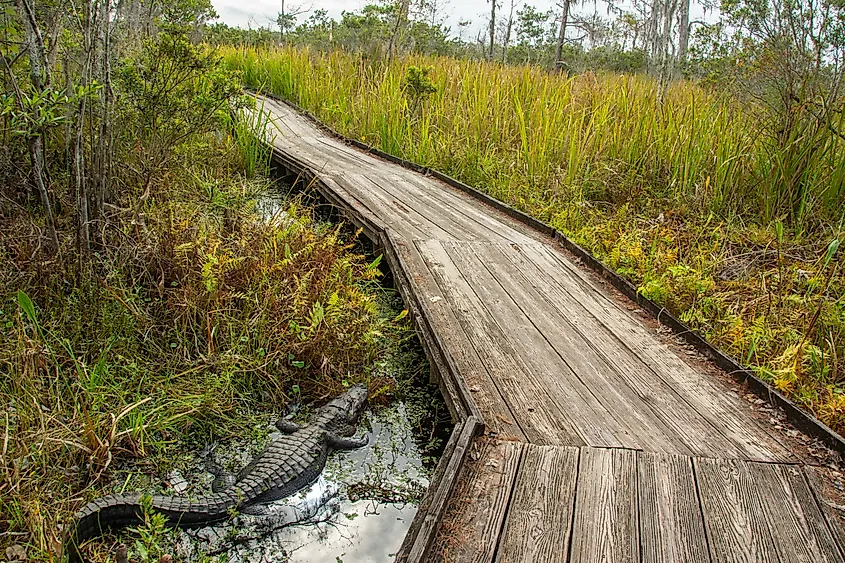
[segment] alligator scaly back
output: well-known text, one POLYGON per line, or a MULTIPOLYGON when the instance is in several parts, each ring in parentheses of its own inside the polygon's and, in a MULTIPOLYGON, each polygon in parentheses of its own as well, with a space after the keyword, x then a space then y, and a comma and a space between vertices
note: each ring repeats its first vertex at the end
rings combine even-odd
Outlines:
MULTIPOLYGON (((346 392, 318 409, 310 424, 302 427, 289 422, 280 421, 277 425, 284 435, 272 441, 238 476, 219 480, 228 484, 223 491, 214 489, 211 494, 195 499, 158 495, 149 497, 149 508, 165 516, 168 526, 196 527, 223 520, 235 511, 260 514, 265 503, 284 498, 308 486, 318 478, 325 464, 328 453, 332 450, 357 448, 367 444, 367 439, 352 439, 348 437, 355 432, 355 423, 367 399, 367 387, 355 384, 346 392)), ((105 532, 143 523, 142 494, 112 495, 93 500, 76 515, 76 525, 66 541, 69 563, 79 563, 83 561, 79 548, 82 543, 105 532)))

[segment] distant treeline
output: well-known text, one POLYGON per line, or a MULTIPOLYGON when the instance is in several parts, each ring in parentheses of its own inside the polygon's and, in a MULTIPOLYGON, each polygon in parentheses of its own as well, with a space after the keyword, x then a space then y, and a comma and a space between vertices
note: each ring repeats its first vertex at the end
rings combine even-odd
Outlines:
POLYGON ((558 32, 552 12, 540 12, 528 4, 515 14, 507 40, 507 32, 494 43, 492 58, 485 37, 467 37, 465 31, 470 22, 460 21, 457 33, 437 18, 425 20, 410 16, 401 33, 397 33, 395 8, 390 5, 369 5, 358 11, 345 11, 339 20, 329 18, 326 10, 317 9, 298 24, 286 15, 287 26, 265 26, 249 29, 228 26, 224 23, 207 24, 203 31, 203 40, 214 45, 274 46, 279 44, 306 45, 324 51, 339 49, 360 53, 373 57, 390 56, 392 44, 394 53, 403 54, 442 55, 470 59, 492 59, 514 64, 535 64, 549 68, 560 67, 566 70, 578 72, 601 69, 619 72, 645 72, 649 65, 649 53, 635 40, 610 32, 612 26, 598 30, 579 40, 567 41, 562 47, 560 60, 556 60, 558 32))

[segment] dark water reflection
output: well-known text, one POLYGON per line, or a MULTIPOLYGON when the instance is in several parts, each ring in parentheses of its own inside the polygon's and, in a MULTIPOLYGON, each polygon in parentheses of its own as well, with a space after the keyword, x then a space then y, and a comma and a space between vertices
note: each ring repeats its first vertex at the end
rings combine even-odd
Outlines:
MULTIPOLYGON (((198 561, 208 556, 226 561, 253 563, 275 561, 308 562, 341 562, 345 563, 391 561, 398 550, 417 510, 417 505, 427 487, 433 458, 420 452, 420 444, 426 447, 428 436, 413 429, 405 403, 401 402, 364 414, 358 435, 369 435, 369 445, 357 450, 336 452, 331 456, 322 476, 312 487, 293 497, 267 505, 269 514, 260 516, 241 515, 229 523, 183 532, 179 547, 179 555, 190 561, 198 561)), ((243 460, 242 452, 221 450, 215 454, 218 458, 243 460)), ((436 431, 441 434, 449 428, 441 428, 436 431)))

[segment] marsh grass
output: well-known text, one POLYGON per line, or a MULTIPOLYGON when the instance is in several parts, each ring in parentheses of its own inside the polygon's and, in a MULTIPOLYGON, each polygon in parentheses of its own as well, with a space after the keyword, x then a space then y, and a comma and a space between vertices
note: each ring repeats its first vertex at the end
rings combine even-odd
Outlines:
POLYGON ((371 379, 369 368, 407 321, 381 309, 371 288, 381 273, 357 250, 356 241, 337 226, 316 223, 309 209, 292 199, 270 222, 256 216, 255 199, 271 185, 261 173, 265 157, 251 144, 252 169, 245 163, 244 138, 223 132, 204 136, 174 164, 154 194, 137 209, 116 207, 95 259, 83 263, 73 258, 73 217, 58 216, 63 248, 49 258, 39 251, 37 227, 26 210, 4 200, 0 208, 0 425, 0 552, 13 545, 25 547, 29 561, 56 560, 72 514, 92 498, 115 491, 111 478, 115 469, 131 461, 140 471, 159 476, 168 469, 175 448, 252 432, 253 413, 278 412, 294 393, 318 401, 342 391, 345 385, 362 380, 381 390, 391 382, 371 379))
POLYGON ((224 125, 229 131, 241 157, 241 167, 247 178, 252 178, 258 175, 265 175, 269 173, 271 158, 271 151, 268 143, 263 142, 270 118, 269 112, 264 108, 263 103, 252 100, 250 108, 240 108, 232 113, 226 114, 224 125))
POLYGON ((445 172, 547 222, 580 243, 636 284, 642 293, 664 305, 837 430, 845 432, 845 282, 842 251, 827 252, 845 234, 845 142, 815 127, 795 128, 786 139, 776 139, 766 127, 761 108, 740 106, 725 94, 685 81, 674 82, 660 104, 655 83, 645 76, 584 73, 574 76, 551 74, 536 67, 414 56, 389 63, 339 51, 322 53, 299 47, 268 51, 230 47, 222 51, 227 64, 242 71, 246 84, 292 99, 341 132, 390 153, 445 172), (436 91, 421 98, 404 86, 410 68, 424 69, 436 91))

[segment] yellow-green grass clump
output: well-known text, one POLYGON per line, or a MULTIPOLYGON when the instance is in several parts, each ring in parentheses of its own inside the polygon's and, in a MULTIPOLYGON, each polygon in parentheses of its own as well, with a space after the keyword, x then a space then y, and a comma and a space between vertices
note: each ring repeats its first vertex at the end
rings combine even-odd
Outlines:
POLYGON ((62 249, 43 260, 27 210, 8 204, 0 211, 0 309, 0 532, 0 553, 10 546, 26 550, 28 561, 56 560, 72 514, 92 498, 114 492, 114 470, 131 461, 123 486, 132 491, 136 475, 160 475, 182 459, 185 445, 255 433, 256 413, 280 412, 286 402, 300 395, 317 401, 341 392, 346 384, 371 378, 367 370, 384 351, 388 336, 397 326, 386 314, 366 285, 380 274, 377 267, 353 249, 353 241, 338 228, 315 222, 308 209, 288 201, 270 221, 256 215, 256 198, 271 186, 259 175, 247 179, 236 140, 216 133, 203 139, 133 208, 113 207, 111 221, 90 258, 74 260, 72 203, 58 217, 62 249))
POLYGON ((242 70, 246 84, 292 99, 341 132, 393 154, 448 173, 555 226, 634 282, 645 295, 664 305, 837 430, 845 432, 845 280, 842 273, 843 253, 834 242, 842 239, 845 198, 845 142, 816 130, 776 147, 761 118, 762 108, 744 107, 722 92, 704 89, 690 81, 674 82, 660 101, 657 84, 648 77, 589 73, 573 76, 552 74, 535 67, 417 56, 385 62, 339 51, 323 53, 297 47, 265 51, 231 48, 223 52, 229 66, 242 70), (787 181, 795 170, 802 170, 799 181, 787 181))

